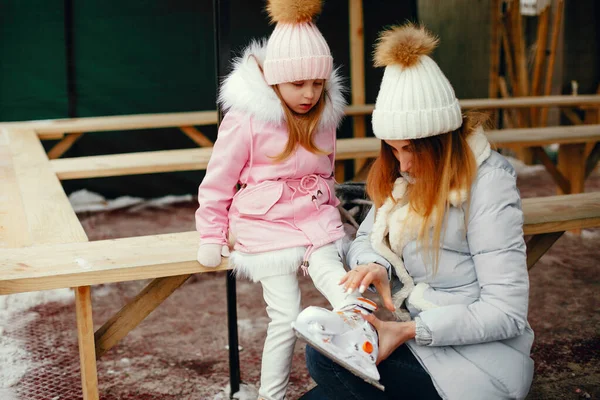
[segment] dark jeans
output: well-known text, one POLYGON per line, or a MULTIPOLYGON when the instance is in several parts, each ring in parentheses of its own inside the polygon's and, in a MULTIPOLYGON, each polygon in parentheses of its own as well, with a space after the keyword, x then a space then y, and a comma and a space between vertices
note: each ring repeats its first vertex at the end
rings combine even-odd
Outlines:
POLYGON ((402 345, 384 361, 379 364, 378 369, 381 377, 380 381, 385 387, 385 391, 381 391, 319 353, 310 346, 306 346, 306 363, 311 376, 318 386, 303 395, 300 400, 310 400, 363 399, 367 400, 386 399, 400 399, 404 400, 413 399, 440 399, 430 377, 417 360, 406 345, 402 345))

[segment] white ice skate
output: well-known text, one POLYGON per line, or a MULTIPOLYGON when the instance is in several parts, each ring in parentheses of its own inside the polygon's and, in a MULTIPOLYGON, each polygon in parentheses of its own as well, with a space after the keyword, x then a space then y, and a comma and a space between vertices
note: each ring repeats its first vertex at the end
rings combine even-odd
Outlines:
POLYGON ((373 326, 360 315, 370 313, 377 309, 375 302, 364 298, 359 298, 358 304, 347 306, 339 310, 332 311, 319 307, 310 306, 301 312, 292 326, 298 337, 304 340, 323 355, 331 359, 351 372, 379 389, 384 391, 384 386, 378 382, 380 378, 376 365, 378 353, 378 335, 373 326))

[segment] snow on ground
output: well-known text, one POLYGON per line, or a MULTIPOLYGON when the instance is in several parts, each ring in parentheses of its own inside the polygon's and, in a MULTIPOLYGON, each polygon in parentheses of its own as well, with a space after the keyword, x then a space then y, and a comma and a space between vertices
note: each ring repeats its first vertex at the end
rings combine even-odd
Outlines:
MULTIPOLYGON (((240 390, 233 395, 232 399, 247 400, 256 400, 258 396, 258 391, 256 387, 252 385, 244 384, 240 384, 240 390)), ((222 388, 221 392, 214 396, 213 400, 225 400, 230 398, 229 394, 230 394, 231 390, 229 385, 225 386, 227 387, 222 388)))
POLYGON ((155 207, 160 208, 172 204, 182 202, 188 202, 192 200, 192 195, 183 195, 179 196, 171 195, 155 199, 146 199, 137 197, 125 196, 119 197, 115 199, 108 200, 100 194, 83 189, 69 194, 69 200, 75 212, 103 211, 107 211, 125 208, 129 208, 133 212, 149 207, 155 207))

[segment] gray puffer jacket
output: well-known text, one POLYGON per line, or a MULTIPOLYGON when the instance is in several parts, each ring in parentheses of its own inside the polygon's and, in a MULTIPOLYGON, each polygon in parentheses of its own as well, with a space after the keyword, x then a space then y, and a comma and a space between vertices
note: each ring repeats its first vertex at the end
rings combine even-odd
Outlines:
POLYGON ((447 215, 446 228, 441 240, 438 270, 434 276, 418 251, 415 235, 397 235, 399 224, 412 218, 402 208, 401 200, 394 206, 381 206, 376 216, 373 208, 362 224, 345 258, 350 267, 375 261, 389 269, 395 294, 408 285, 399 284, 397 276, 405 270, 416 285, 406 301, 406 306, 417 323, 417 338, 406 343, 430 375, 440 395, 445 399, 522 399, 527 395, 533 378, 533 360, 529 357, 534 335, 527 321, 529 286, 523 230, 523 217, 519 192, 516 186, 516 173, 508 161, 499 154, 490 150, 486 140, 477 134, 471 144, 479 166, 468 206, 465 194, 455 194, 447 215))

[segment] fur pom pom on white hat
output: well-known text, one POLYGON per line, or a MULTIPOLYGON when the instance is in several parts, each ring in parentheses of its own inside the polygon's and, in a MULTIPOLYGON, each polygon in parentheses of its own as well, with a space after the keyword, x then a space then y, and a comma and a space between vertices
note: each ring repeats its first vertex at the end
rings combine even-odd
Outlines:
POLYGON ((374 66, 379 67, 386 67, 373 114, 372 123, 375 136, 384 140, 407 140, 432 136, 453 131, 462 125, 462 117, 460 107, 452 86, 439 67, 429 56, 438 44, 439 39, 423 27, 411 23, 400 26, 395 26, 381 33, 374 52, 374 66))
POLYGON ((269 0, 266 9, 269 14, 272 23, 296 23, 311 22, 316 15, 320 14, 322 7, 322 0, 304 0, 300 1, 296 0, 269 0))

